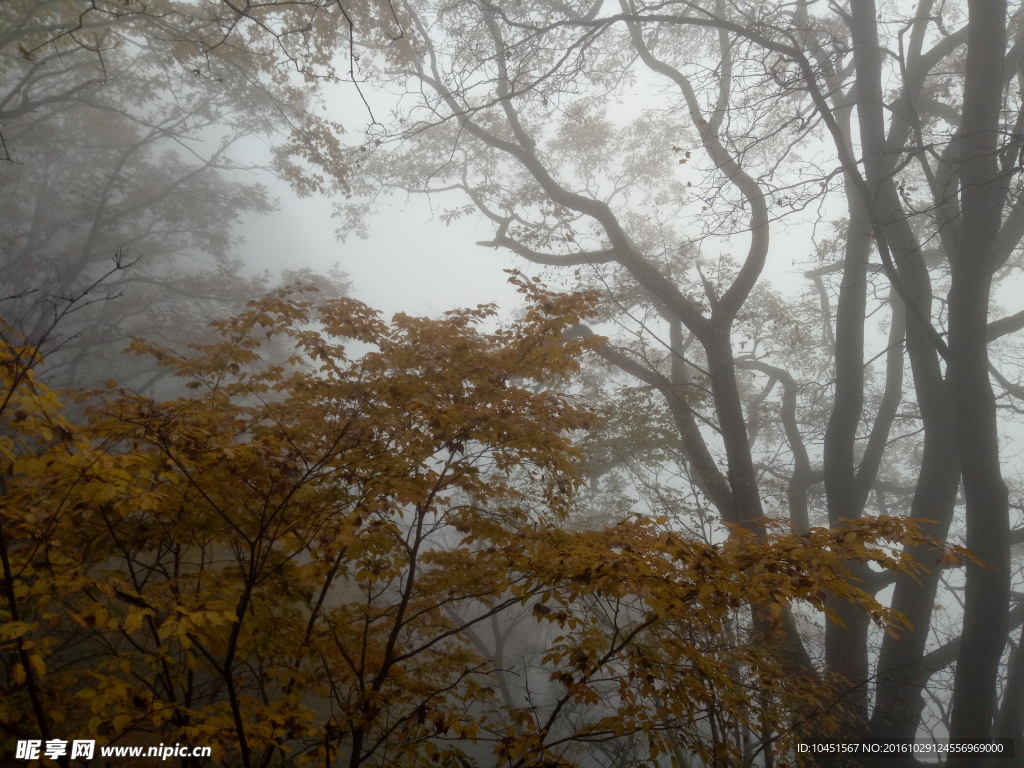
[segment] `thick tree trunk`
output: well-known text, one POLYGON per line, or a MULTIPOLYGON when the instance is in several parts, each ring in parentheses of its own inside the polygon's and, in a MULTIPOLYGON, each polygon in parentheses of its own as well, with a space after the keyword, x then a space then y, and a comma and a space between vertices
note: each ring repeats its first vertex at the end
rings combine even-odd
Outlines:
MULTIPOLYGON (((911 514, 936 521, 931 532, 944 538, 950 524, 959 477, 956 434, 947 383, 943 380, 933 332, 930 326, 932 291, 929 276, 917 242, 900 202, 893 178, 895 156, 886 140, 882 83, 881 52, 878 44, 875 7, 871 2, 853 3, 851 22, 857 78, 858 114, 870 211, 877 234, 884 234, 907 301, 907 344, 924 430, 924 451, 911 514)), ((932 552, 914 551, 909 553, 933 570, 919 581, 904 578, 897 581, 893 605, 907 616, 912 625, 899 639, 885 638, 879 659, 876 704, 871 723, 872 735, 881 738, 914 739, 919 723, 923 675, 916 669, 926 645, 938 579, 932 552)))
POLYGON ((956 407, 958 444, 960 448, 967 517, 967 546, 985 565, 968 563, 962 646, 957 661, 950 735, 952 739, 990 738, 996 709, 997 675, 1006 637, 1006 623, 1010 586, 1008 493, 1000 471, 994 397, 989 383, 987 354, 984 339, 989 279, 976 279, 982 274, 980 270, 969 276, 961 272, 950 293, 950 355, 948 376, 956 407))
MULTIPOLYGON (((969 32, 962 120, 958 143, 962 240, 951 255, 952 283, 949 295, 949 352, 947 376, 955 405, 956 427, 966 501, 967 545, 986 565, 968 564, 963 632, 954 685, 950 739, 975 739, 991 737, 996 709, 999 663, 1005 643, 1010 582, 1008 490, 1001 476, 994 396, 989 382, 986 328, 992 276, 997 265, 996 242, 1002 218, 1005 190, 998 163, 999 130, 1006 34, 1006 0, 971 0, 969 7, 969 32)), ((948 764, 953 767, 976 763, 955 758, 948 764)))
MULTIPOLYGON (((837 306, 835 339, 835 386, 834 403, 824 438, 823 469, 829 521, 831 526, 841 526, 845 520, 855 520, 863 515, 864 499, 858 488, 855 451, 862 414, 864 394, 864 328, 866 308, 868 266, 871 249, 871 222, 863 201, 858 200, 853 184, 848 182, 850 211, 842 281, 837 306)), ((842 622, 827 622, 825 636, 826 663, 829 670, 840 675, 850 683, 849 694, 844 697, 843 706, 861 731, 866 726, 868 715, 868 690, 869 664, 867 642, 870 620, 866 613, 844 600, 832 599, 829 604, 842 622)), ((851 579, 865 580, 867 573, 862 563, 847 563, 851 579)), ((861 733, 850 733, 851 737, 859 737, 861 733)))

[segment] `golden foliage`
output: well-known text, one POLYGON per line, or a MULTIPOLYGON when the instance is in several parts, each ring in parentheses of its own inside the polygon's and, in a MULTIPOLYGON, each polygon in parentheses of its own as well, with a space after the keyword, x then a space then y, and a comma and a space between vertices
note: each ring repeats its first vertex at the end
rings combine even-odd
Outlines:
POLYGON ((59 397, 34 379, 35 351, 9 344, 1 351, 0 454, 3 571, 0 720, 8 734, 98 739, 101 743, 211 745, 219 764, 469 765, 469 756, 491 753, 499 766, 571 765, 590 743, 630 737, 642 745, 645 759, 686 750, 709 762, 737 757, 739 730, 771 733, 780 766, 806 723, 820 732, 834 722, 828 684, 785 655, 787 608, 800 601, 824 611, 828 592, 845 596, 894 632, 902 619, 845 580, 843 562, 859 558, 896 571, 913 569, 895 547, 929 541, 905 520, 879 518, 796 537, 769 523, 767 533, 737 529, 718 547, 685 540, 655 521, 636 517, 602 531, 571 531, 561 526, 579 481, 573 435, 594 425, 596 413, 550 387, 570 374, 590 340, 562 338, 566 328, 591 312, 594 296, 551 294, 534 281, 512 277, 530 304, 522 321, 485 333, 496 312, 491 305, 453 312, 436 321, 399 315, 390 323, 350 298, 316 306, 303 292, 283 291, 252 303, 246 313, 217 325, 222 342, 194 348, 187 357, 139 340, 135 346, 186 379, 195 396, 162 403, 112 385, 84 427, 63 419, 59 397), (530 626, 548 688, 510 694, 507 666, 479 638, 498 617, 530 626), (285 336, 296 352, 284 366, 263 361, 261 344, 285 336))

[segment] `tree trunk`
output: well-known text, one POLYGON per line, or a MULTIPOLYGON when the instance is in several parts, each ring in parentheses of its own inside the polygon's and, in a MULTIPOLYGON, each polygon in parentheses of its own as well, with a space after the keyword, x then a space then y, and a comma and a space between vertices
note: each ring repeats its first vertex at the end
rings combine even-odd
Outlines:
MULTIPOLYGON (((962 120, 958 140, 962 240, 951 255, 952 281, 949 297, 949 352, 947 376, 955 405, 955 420, 966 501, 967 545, 986 565, 968 564, 962 646, 958 657, 952 704, 950 738, 958 740, 991 738, 996 711, 998 666, 1005 643, 1010 582, 1008 490, 1001 476, 994 396, 989 381, 986 330, 991 281, 997 263, 995 247, 1005 198, 1005 182, 1000 173, 997 153, 1006 35, 1006 0, 970 0, 969 5, 969 32, 962 120)), ((954 757, 949 766, 977 764, 954 757)))
MULTIPOLYGON (((844 520, 855 520, 863 514, 864 500, 858 491, 855 451, 862 414, 864 394, 864 329, 866 306, 868 265, 871 248, 871 223, 863 201, 858 200, 852 184, 848 183, 850 210, 843 274, 836 314, 835 390, 834 403, 824 438, 823 469, 829 521, 831 526, 841 526, 844 520)), ((868 714, 868 688, 866 684, 869 674, 867 639, 870 621, 866 613, 843 600, 833 599, 829 603, 842 623, 828 621, 825 634, 826 663, 829 670, 842 676, 851 686, 842 703, 861 731, 866 726, 868 714)), ((864 580, 867 572, 861 563, 847 563, 851 579, 864 580)), ((850 733, 855 739, 860 733, 850 733)))

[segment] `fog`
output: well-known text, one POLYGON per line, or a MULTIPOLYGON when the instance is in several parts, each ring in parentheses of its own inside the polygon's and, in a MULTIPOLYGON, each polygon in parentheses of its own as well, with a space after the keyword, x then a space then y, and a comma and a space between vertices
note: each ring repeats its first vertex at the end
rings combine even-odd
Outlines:
POLYGON ((214 749, 212 762, 176 754, 180 766, 696 767, 874 766, 865 748, 895 744, 889 768, 1022 766, 1024 750, 1024 429, 1024 183, 1024 11, 1018 3, 701 0, 683 3, 437 0, 232 3, 221 0, 11 0, 0 6, 0 711, 0 751, 75 767, 61 740, 90 739, 102 748, 182 742, 214 749))
MULTIPOLYGON (((298 199, 285 185, 271 183, 270 189, 278 204, 277 212, 253 218, 240 231, 246 242, 240 248, 248 271, 273 273, 284 265, 304 265, 320 272, 336 264, 351 280, 353 295, 389 317, 398 312, 435 316, 452 309, 493 302, 506 309, 516 305, 516 291, 508 284, 504 269, 524 268, 507 255, 474 245, 489 234, 479 221, 442 223, 425 199, 386 203, 371 221, 368 239, 352 237, 339 241, 330 199, 298 199)), ((527 273, 540 271, 526 267, 527 273)))

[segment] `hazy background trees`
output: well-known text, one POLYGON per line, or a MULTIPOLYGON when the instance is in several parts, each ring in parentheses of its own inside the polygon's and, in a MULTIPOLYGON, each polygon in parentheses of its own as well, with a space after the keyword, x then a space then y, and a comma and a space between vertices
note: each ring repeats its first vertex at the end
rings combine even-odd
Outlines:
MULTIPOLYGON (((341 124, 315 114, 319 79, 336 77, 332 56, 347 44, 345 16, 315 5, 269 4, 252 14, 216 3, 16 2, 3 4, 0 58, 0 128, 4 157, 0 179, 4 318, 17 331, 51 355, 51 381, 81 386, 116 377, 142 386, 147 374, 129 370, 122 352, 128 335, 144 335, 180 345, 204 337, 209 321, 236 311, 267 289, 272 278, 244 269, 241 226, 276 207, 266 188, 267 170, 292 180, 307 194, 318 190, 328 174, 333 184, 344 184, 347 166, 339 160, 341 124), (313 21, 320 25, 322 53, 296 39, 313 21), (307 161, 311 156, 325 162, 313 167, 307 161)), ((284 280, 318 281, 330 295, 345 290, 344 278, 325 264, 322 275, 283 275, 284 280)))

